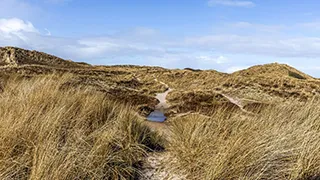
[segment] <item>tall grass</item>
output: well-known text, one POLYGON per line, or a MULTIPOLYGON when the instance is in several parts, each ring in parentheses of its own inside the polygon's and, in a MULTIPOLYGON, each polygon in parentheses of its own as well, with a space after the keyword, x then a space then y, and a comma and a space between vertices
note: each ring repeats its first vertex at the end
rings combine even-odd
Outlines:
POLYGON ((160 146, 161 138, 140 123, 139 117, 132 113, 130 107, 108 100, 104 94, 92 91, 83 87, 75 89, 64 85, 72 78, 68 76, 51 76, 24 80, 17 78, 11 78, 5 83, 4 90, 0 95, 0 179, 29 179, 33 180, 48 179, 131 179, 139 176, 139 168, 146 155, 147 151, 160 146))
POLYGON ((316 102, 301 105, 294 103, 288 106, 279 106, 270 108, 260 113, 260 115, 247 117, 239 116, 226 116, 223 111, 217 112, 209 118, 194 116, 177 119, 172 123, 172 127, 173 134, 171 138, 171 142, 168 148, 170 154, 176 158, 169 166, 182 174, 186 174, 189 179, 299 179, 320 179, 320 105, 316 102))

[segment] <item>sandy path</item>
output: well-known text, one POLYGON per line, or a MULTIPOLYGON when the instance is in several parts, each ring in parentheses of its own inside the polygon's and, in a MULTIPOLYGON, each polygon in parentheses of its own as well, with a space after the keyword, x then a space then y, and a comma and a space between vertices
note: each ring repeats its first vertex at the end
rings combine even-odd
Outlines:
POLYGON ((243 104, 241 102, 238 98, 234 98, 222 93, 220 94, 229 100, 229 101, 239 107, 241 110, 242 111, 245 113, 251 114, 255 114, 251 112, 250 112, 245 109, 244 108, 243 104))
MULTIPOLYGON (((140 178, 143 180, 179 180, 184 179, 180 176, 176 175, 173 173, 168 171, 168 169, 164 168, 164 163, 162 163, 169 160, 167 159, 171 159, 167 153, 165 152, 155 152, 153 153, 149 153, 144 169, 142 173, 143 177, 140 178)), ((173 91, 168 85, 156 79, 153 79, 156 81, 166 86, 167 90, 165 92, 156 94, 156 97, 159 101, 160 102, 156 105, 155 110, 158 110, 164 113, 166 109, 167 109, 171 106, 167 103, 166 98, 169 92, 173 91)), ((145 121, 145 125, 147 125, 152 131, 156 131, 165 138, 169 138, 171 132, 170 131, 167 126, 167 122, 158 123, 160 122, 145 121)))
MULTIPOLYGON (((168 159, 173 159, 165 152, 153 152, 155 153, 150 153, 147 159, 144 170, 143 171, 143 177, 140 179, 147 180, 169 180, 167 179, 176 180, 180 180, 185 179, 183 176, 175 174, 169 170, 164 167, 164 162, 168 161, 168 159)), ((166 86, 167 90, 163 93, 160 93, 156 94, 156 98, 159 100, 159 104, 154 108, 157 110, 161 110, 159 111, 163 112, 170 107, 166 100, 167 94, 173 90, 174 89, 168 88, 170 87, 166 84, 155 79, 155 81, 156 81, 166 86)), ((152 129, 154 131, 156 131, 164 137, 168 139, 169 139, 170 133, 171 133, 167 126, 166 122, 160 123, 156 122, 146 121, 146 125, 152 129)), ((239 99, 235 98, 232 97, 221 93, 221 95, 222 95, 226 98, 232 103, 239 107, 243 112, 247 113, 251 113, 244 109, 243 105, 239 99)), ((186 113, 176 117, 181 117, 186 115, 193 114, 191 113, 186 113)), ((203 116, 208 118, 210 118, 207 116, 203 116)))
POLYGON ((159 103, 160 104, 156 105, 155 109, 158 110, 165 111, 163 110, 169 108, 169 105, 167 104, 166 97, 168 94, 168 93, 172 91, 174 89, 169 88, 169 87, 166 83, 162 82, 155 78, 154 81, 159 82, 161 84, 166 85, 164 86, 168 89, 163 93, 160 93, 156 94, 156 99, 160 100, 159 101, 159 103))
MULTIPOLYGON (((144 170, 143 171, 143 177, 140 179, 147 180, 163 180, 168 179, 177 180, 186 179, 182 177, 184 176, 178 175, 173 173, 169 170, 165 168, 163 162, 167 162, 165 161, 168 160, 169 156, 166 152, 158 152, 156 153, 150 153, 147 159, 144 170)), ((154 80, 166 86, 167 90, 165 92, 156 94, 156 98, 159 100, 159 104, 156 105, 155 109, 160 111, 164 113, 164 111, 170 107, 166 100, 167 95, 173 90, 166 84, 156 79, 154 80)), ((169 139, 170 133, 171 133, 169 129, 168 130, 167 125, 164 121, 164 123, 160 123, 156 122, 146 121, 145 124, 153 130, 158 132, 166 138, 169 139)), ((222 95, 226 98, 232 103, 239 107, 242 111, 246 113, 251 113, 244 109, 243 105, 239 99, 235 98, 232 97, 221 93, 221 95, 222 95)), ((187 115, 191 114, 190 113, 186 113, 176 117, 181 117, 187 115)), ((208 116, 203 116, 206 117, 208 116)))
MULTIPOLYGON (((165 110, 169 108, 170 106, 167 101, 166 98, 169 93, 170 92, 174 90, 170 88, 168 88, 170 87, 166 84, 160 81, 157 80, 159 79, 154 79, 155 81, 160 83, 166 86, 167 90, 165 92, 156 94, 156 99, 158 99, 159 103, 155 106, 155 110, 158 111, 162 111, 160 112, 165 113, 165 110)), ((169 134, 166 122, 159 122, 147 121, 144 123, 154 131, 157 131, 162 135, 166 137, 169 134)))
POLYGON ((226 98, 232 103, 236 105, 240 108, 243 109, 243 105, 241 103, 239 99, 236 99, 224 94, 220 94, 226 98))
POLYGON ((175 160, 175 158, 171 157, 168 153, 164 152, 159 152, 161 153, 156 152, 149 155, 149 156, 147 159, 148 165, 143 172, 144 177, 140 178, 143 180, 185 180, 186 178, 182 175, 178 175, 173 172, 167 168, 166 168, 164 163, 166 162, 175 160))
POLYGON ((165 109, 169 108, 169 106, 166 100, 166 98, 169 92, 173 91, 172 90, 171 88, 167 88, 169 89, 163 93, 159 93, 156 95, 156 99, 160 100, 159 101, 159 103, 160 104, 156 105, 155 109, 164 112, 165 109))

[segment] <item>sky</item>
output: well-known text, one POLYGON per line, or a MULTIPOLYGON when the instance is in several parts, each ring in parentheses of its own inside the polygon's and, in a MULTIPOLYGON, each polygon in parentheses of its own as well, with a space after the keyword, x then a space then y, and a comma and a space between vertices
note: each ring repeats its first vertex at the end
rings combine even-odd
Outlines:
POLYGON ((231 73, 254 65, 277 62, 287 64, 316 77, 320 77, 320 0, 160 0, 59 0, 0 0, 0 46, 15 46, 32 50, 43 51, 67 59, 99 65, 127 64, 161 66, 168 68, 186 68, 213 69, 223 72, 231 73))

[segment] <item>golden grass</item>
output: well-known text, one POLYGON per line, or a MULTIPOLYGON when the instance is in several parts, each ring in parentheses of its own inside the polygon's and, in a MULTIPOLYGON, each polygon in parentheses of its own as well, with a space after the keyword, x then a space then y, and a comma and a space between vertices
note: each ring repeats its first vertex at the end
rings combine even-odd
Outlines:
POLYGON ((226 98, 222 95, 218 93, 211 90, 212 91, 181 91, 173 90, 175 91, 169 93, 167 99, 170 103, 170 111, 177 113, 199 112, 200 113, 206 115, 210 114, 217 109, 224 107, 228 109, 229 113, 230 112, 240 111, 239 107, 236 105, 232 103, 226 98))
POLYGON ((182 174, 186 174, 188 179, 298 179, 320 179, 320 108, 319 103, 314 102, 302 105, 293 103, 289 106, 280 106, 267 109, 258 115, 249 117, 229 115, 222 111, 217 112, 209 118, 194 116, 177 119, 172 122, 172 129, 173 133, 168 149, 171 156, 176 157, 176 161, 171 161, 169 167, 182 174))
POLYGON ((320 95, 320 81, 286 65, 272 64, 257 66, 231 74, 220 73, 213 70, 200 71, 188 70, 170 70, 158 67, 136 66, 92 66, 81 63, 75 63, 42 53, 14 48, 0 48, 0 65, 7 65, 8 55, 14 63, 10 66, 1 66, 0 83, 0 179, 131 179, 139 176, 140 168, 148 151, 162 149, 163 145, 162 139, 143 125, 133 109, 144 115, 150 113, 156 103, 155 93, 165 91, 167 87, 159 82, 164 82, 175 90, 168 95, 168 101, 172 106, 168 114, 199 112, 207 116, 194 115, 172 119, 172 134, 168 148, 171 162, 167 164, 167 168, 185 174, 190 179, 320 179, 320 139, 319 102, 305 103, 290 103, 291 98, 305 102, 320 95), (240 109, 221 96, 222 93, 234 98, 249 102, 244 104, 244 109, 260 114, 259 115, 247 117, 240 113, 230 113, 230 109, 240 109), (72 73, 73 77, 47 74, 59 74, 72 73), (229 107, 229 111, 225 109, 216 110, 222 107, 229 107), (122 103, 129 103, 134 109, 122 103), (270 104, 280 104, 276 107, 270 104))
POLYGON ((15 78, 9 79, 0 95, 0 179, 28 179, 32 180, 43 179, 129 179, 140 176, 139 169, 148 151, 161 148, 161 138, 141 124, 139 117, 132 112, 130 107, 108 100, 104 94, 92 91, 84 87, 75 89, 70 87, 62 88, 64 83, 69 81, 70 76, 50 76, 34 78, 27 80, 20 80, 15 78))

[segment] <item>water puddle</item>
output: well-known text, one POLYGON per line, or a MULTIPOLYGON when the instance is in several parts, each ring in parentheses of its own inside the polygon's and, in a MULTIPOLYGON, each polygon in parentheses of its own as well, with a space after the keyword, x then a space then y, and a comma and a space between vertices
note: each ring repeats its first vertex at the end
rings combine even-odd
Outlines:
POLYGON ((164 93, 160 93, 156 95, 156 97, 159 101, 159 103, 160 104, 156 105, 155 110, 151 113, 150 114, 147 118, 147 120, 154 122, 164 122, 167 118, 164 114, 165 111, 169 106, 166 101, 166 96, 169 95, 167 94, 173 90, 169 88, 164 93))
POLYGON ((159 110, 156 110, 151 113, 150 114, 147 118, 147 120, 155 122, 164 122, 167 118, 164 114, 164 113, 159 110))

